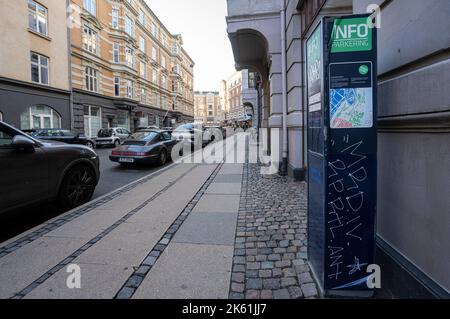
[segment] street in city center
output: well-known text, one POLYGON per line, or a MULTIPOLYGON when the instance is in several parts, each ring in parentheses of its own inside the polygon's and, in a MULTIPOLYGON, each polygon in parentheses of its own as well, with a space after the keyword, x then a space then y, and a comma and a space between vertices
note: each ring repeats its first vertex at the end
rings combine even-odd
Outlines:
POLYGON ((280 308, 297 307, 300 303, 337 312, 337 308, 314 305, 336 302, 360 317, 361 313, 341 299, 356 301, 382 299, 450 299, 450 60, 450 0, 112 0, 3 0, 0 12, 0 270, 0 299, 104 299, 168 301, 167 315, 220 317, 238 315, 257 318, 278 314, 280 308))

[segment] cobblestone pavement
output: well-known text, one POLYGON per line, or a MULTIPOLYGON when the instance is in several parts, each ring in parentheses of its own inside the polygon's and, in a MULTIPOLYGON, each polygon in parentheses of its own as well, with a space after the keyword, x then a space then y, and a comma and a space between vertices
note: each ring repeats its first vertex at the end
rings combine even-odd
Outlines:
POLYGON ((289 178, 276 176, 268 178, 263 177, 260 173, 260 166, 256 164, 245 164, 237 227, 230 292, 229 297, 233 299, 283 299, 318 298, 318 293, 310 269, 306 262, 307 256, 307 190, 306 183, 296 182, 289 178))

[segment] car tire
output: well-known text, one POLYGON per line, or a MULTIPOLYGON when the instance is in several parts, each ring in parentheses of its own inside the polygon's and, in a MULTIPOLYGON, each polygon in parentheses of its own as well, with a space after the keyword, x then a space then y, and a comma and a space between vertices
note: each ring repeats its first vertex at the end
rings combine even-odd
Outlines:
POLYGON ((95 149, 95 147, 94 143, 90 142, 88 142, 87 141, 86 146, 92 149, 95 149))
POLYGON ((115 140, 113 146, 115 148, 119 146, 120 145, 120 141, 119 140, 115 140))
POLYGON ((158 161, 158 165, 161 166, 165 165, 167 161, 167 152, 164 148, 159 154, 158 161))
POLYGON ((84 204, 90 201, 94 193, 96 185, 96 175, 94 170, 84 165, 79 165, 70 169, 66 174, 60 187, 58 201, 62 208, 69 210, 84 204))

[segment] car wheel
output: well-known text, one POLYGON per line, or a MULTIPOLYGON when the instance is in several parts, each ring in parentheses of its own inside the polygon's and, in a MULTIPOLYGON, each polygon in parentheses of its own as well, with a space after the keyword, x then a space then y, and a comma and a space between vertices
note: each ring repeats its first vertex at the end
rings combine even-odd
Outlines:
POLYGON ((95 149, 95 147, 94 143, 90 142, 88 142, 87 141, 86 146, 92 149, 95 149))
POLYGON ((62 207, 66 209, 71 209, 86 203, 89 202, 92 197, 95 190, 96 184, 96 178, 95 173, 90 167, 84 166, 77 166, 69 170, 64 179, 61 185, 59 193, 59 202, 62 207))
POLYGON ((167 161, 167 154, 166 150, 162 150, 159 155, 158 164, 161 166, 165 165, 167 161))
POLYGON ((114 143, 113 147, 115 148, 119 146, 120 145, 120 141, 119 140, 115 140, 114 143))

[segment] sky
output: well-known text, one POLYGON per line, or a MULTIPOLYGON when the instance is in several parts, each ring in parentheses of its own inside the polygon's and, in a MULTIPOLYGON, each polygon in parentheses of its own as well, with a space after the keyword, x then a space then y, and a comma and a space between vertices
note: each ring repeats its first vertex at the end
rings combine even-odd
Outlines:
POLYGON ((172 34, 181 34, 183 38, 184 43, 183 47, 195 62, 194 75, 194 90, 199 91, 218 91, 221 80, 226 79, 235 71, 234 66, 234 61, 230 42, 226 30, 227 27, 225 17, 227 13, 226 0, 145 0, 152 10, 172 34))

